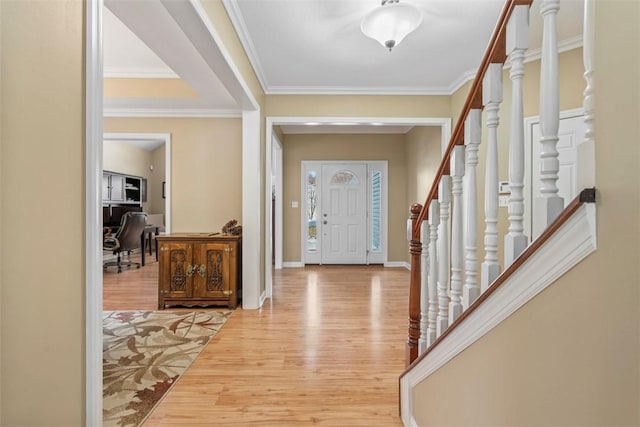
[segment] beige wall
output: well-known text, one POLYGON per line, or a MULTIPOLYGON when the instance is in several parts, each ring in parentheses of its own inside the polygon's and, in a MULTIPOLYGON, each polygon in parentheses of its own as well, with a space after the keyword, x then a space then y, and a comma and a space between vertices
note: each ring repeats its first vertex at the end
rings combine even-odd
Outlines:
POLYGON ((416 420, 420 426, 473 425, 507 426, 516 425, 636 426, 640 424, 640 303, 639 284, 640 176, 638 171, 640 130, 638 126, 640 89, 638 84, 640 41, 640 3, 625 1, 597 2, 595 26, 598 30, 596 45, 597 100, 596 109, 596 159, 598 198, 598 248, 596 252, 479 341, 466 350, 417 387, 414 392, 416 420))
POLYGON ((415 203, 423 204, 430 189, 434 178, 441 161, 441 128, 433 126, 420 126, 414 128, 406 134, 406 163, 407 185, 407 200, 406 215, 409 216, 409 206, 415 203))
POLYGON ((353 117, 449 117, 450 111, 450 96, 385 96, 365 95, 361 96, 341 95, 269 95, 266 99, 266 116, 302 117, 306 116, 353 117))
MULTIPOLYGON (((147 150, 134 146, 123 141, 105 140, 103 143, 103 170, 113 172, 136 176, 149 179, 149 167, 151 163, 151 152, 147 150)), ((143 211, 149 213, 150 200, 148 193, 147 198, 147 202, 142 204, 143 211)))
POLYGON ((83 3, 75 1, 56 2, 38 1, 2 1, 0 24, 2 34, 1 129, 1 240, 0 245, 2 294, 1 321, 2 352, 1 356, 2 426, 80 426, 84 424, 85 388, 85 281, 84 112, 84 84, 83 3))
POLYGON ((198 94, 191 89, 183 80, 175 78, 157 78, 153 79, 145 78, 104 78, 104 98, 198 98, 198 94))
MULTIPOLYGON (((233 61, 235 66, 242 76, 261 109, 264 109, 264 99, 265 95, 263 89, 249 60, 224 6, 221 0, 201 0, 201 3, 207 15, 233 61)), ((264 132, 261 132, 263 143, 264 141, 264 132)), ((264 155, 260 158, 264 159, 264 155)))
POLYGON ((331 135, 290 135, 285 135, 283 155, 283 179, 284 183, 283 196, 284 207, 283 218, 284 227, 283 234, 283 262, 298 262, 302 259, 300 255, 301 237, 301 208, 291 208, 291 201, 301 201, 301 160, 388 160, 389 202, 388 261, 405 261, 407 249, 405 223, 407 209, 406 198, 405 147, 404 135, 355 135, 351 134, 331 135))
POLYGON ((167 171, 167 176, 171 177, 171 223, 172 232, 193 232, 218 231, 230 219, 242 219, 242 164, 241 119, 233 119, 137 118, 105 118, 104 123, 104 132, 149 133, 171 133, 171 171, 167 171))

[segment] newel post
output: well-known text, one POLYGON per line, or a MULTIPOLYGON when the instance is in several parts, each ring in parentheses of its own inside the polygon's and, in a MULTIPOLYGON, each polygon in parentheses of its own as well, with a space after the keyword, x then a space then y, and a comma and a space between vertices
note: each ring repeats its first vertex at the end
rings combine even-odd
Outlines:
POLYGON ((421 259, 422 245, 420 239, 420 228, 417 227, 417 220, 422 208, 421 204, 413 204, 411 207, 411 229, 410 252, 411 263, 410 278, 409 307, 409 315, 408 336, 406 350, 406 366, 408 366, 418 357, 418 343, 420 336, 420 304, 421 282, 421 259))

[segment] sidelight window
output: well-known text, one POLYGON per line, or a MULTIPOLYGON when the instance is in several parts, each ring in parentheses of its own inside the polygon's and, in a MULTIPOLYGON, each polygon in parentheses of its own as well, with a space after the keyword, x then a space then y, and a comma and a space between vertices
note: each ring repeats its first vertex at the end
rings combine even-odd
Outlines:
POLYGON ((382 194, 382 173, 379 171, 373 171, 371 177, 371 228, 370 226, 371 234, 371 252, 381 252, 382 247, 381 238, 381 230, 382 194))
POLYGON ((317 171, 308 171, 306 182, 307 189, 306 194, 307 198, 306 203, 306 219, 307 223, 306 228, 307 232, 306 249, 310 252, 315 252, 317 249, 317 218, 318 196, 317 192, 318 188, 317 181, 317 171))

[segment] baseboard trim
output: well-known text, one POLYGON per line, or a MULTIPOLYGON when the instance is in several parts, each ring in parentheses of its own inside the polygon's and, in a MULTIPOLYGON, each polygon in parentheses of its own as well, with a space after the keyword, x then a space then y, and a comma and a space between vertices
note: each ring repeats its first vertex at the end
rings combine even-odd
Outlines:
MULTIPOLYGON (((389 262, 386 262, 382 264, 386 268, 404 268, 410 271, 410 265, 408 262, 398 261, 393 261, 389 262)), ((282 262, 282 268, 304 268, 305 264, 301 262, 282 262)))
POLYGON ((382 265, 386 268, 404 268, 408 270, 410 270, 410 263, 401 261, 389 261, 391 262, 386 262, 382 265))
POLYGON ((262 307, 267 297, 267 295, 266 290, 261 293, 259 301, 259 307, 262 307))
POLYGON ((438 345, 415 366, 400 379, 401 417, 405 426, 410 425, 413 417, 412 404, 412 389, 494 328, 585 258, 596 250, 596 208, 594 203, 584 203, 563 226, 508 279, 438 345))
POLYGON ((304 268, 305 266, 305 264, 301 262, 283 262, 282 264, 282 268, 304 268))

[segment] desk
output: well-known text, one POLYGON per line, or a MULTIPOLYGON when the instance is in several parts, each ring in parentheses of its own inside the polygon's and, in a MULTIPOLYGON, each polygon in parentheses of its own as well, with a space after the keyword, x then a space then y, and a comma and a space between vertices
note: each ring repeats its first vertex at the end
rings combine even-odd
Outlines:
MULTIPOLYGON (((156 237, 159 235, 159 226, 151 225, 147 225, 141 235, 141 265, 144 266, 145 264, 145 253, 147 238, 149 242, 149 255, 153 254, 152 253, 151 242, 154 232, 156 237)), ((155 242, 156 261, 158 261, 158 243, 156 238, 155 242)))

